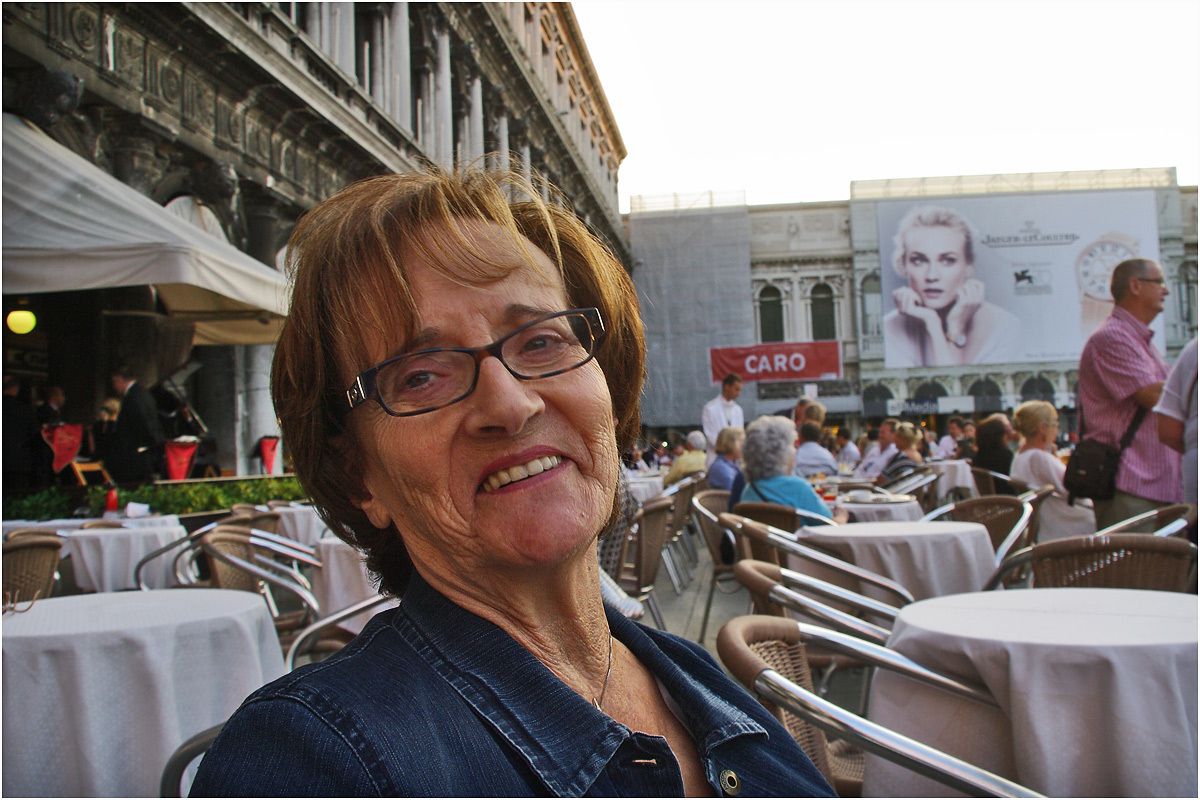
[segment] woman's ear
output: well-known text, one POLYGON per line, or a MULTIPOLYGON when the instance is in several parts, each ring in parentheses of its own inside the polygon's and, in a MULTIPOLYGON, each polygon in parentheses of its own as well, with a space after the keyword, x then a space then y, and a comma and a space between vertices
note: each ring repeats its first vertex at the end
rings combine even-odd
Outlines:
POLYGON ((336 450, 336 459, 345 467, 347 480, 346 484, 352 488, 349 493, 351 503, 362 511, 374 527, 382 529, 390 527, 393 521, 387 509, 371 486, 371 482, 363 468, 364 460, 354 443, 354 434, 347 430, 330 439, 330 446, 336 450))

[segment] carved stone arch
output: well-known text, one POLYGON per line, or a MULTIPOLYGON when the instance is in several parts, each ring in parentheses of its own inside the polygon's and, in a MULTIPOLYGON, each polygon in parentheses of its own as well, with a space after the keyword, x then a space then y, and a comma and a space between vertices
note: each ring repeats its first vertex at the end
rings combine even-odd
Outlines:
POLYGON ((1055 389, 1054 384, 1039 373, 1030 377, 1021 383, 1019 392, 1022 401, 1033 400, 1043 400, 1053 404, 1055 400, 1055 389))

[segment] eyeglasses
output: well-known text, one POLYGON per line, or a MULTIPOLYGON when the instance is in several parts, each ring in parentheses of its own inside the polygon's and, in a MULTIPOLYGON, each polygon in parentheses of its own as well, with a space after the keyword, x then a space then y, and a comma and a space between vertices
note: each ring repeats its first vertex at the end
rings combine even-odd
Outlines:
POLYGON ((1144 282, 1157 283, 1155 284, 1164 285, 1166 280, 1162 278, 1154 278, 1138 277, 1135 279, 1144 282))
POLYGON ((572 309, 547 315, 524 324, 489 345, 475 348, 437 348, 415 351, 388 359, 360 373, 346 393, 346 413, 373 398, 388 415, 403 417, 431 412, 463 400, 475 390, 482 362, 489 356, 497 358, 513 376, 520 380, 533 380, 555 376, 581 367, 594 358, 596 346, 606 333, 599 311, 593 307, 572 309))

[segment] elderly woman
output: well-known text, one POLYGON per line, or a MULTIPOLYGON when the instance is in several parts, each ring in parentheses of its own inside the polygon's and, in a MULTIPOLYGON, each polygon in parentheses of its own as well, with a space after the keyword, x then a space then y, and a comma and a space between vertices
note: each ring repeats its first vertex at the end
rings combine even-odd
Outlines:
POLYGON ((709 487, 713 489, 730 490, 741 473, 738 464, 742 457, 743 444, 745 437, 745 430, 740 427, 726 427, 719 432, 715 444, 716 457, 708 470, 707 479, 709 487))
POLYGON ((1090 535, 1096 531, 1096 521, 1091 499, 1076 499, 1074 505, 1069 505, 1063 479, 1066 467, 1055 454, 1055 444, 1058 434, 1058 415, 1054 406, 1046 401, 1035 400, 1022 403, 1014 412, 1013 425, 1023 438, 1022 445, 1012 464, 1011 476, 1035 488, 1050 484, 1055 492, 1044 500, 1039 510, 1039 541, 1090 535))
POLYGON ((893 368, 979 364, 1012 360, 1020 355, 1020 326, 1015 316, 984 299, 985 285, 975 277, 975 235, 969 223, 959 213, 943 207, 925 206, 912 209, 900 222, 893 244, 893 268, 906 285, 892 292, 896 309, 885 316, 883 322, 887 353, 886 366, 893 368))
MULTIPOLYGON (((740 497, 741 502, 767 502, 788 506, 829 518, 833 518, 828 508, 807 480, 793 475, 795 455, 796 426, 792 420, 781 416, 761 416, 747 427, 743 451, 746 486, 740 497)), ((846 514, 842 511, 836 521, 845 522, 846 514)))
POLYGON ((403 598, 399 607, 376 615, 357 639, 326 661, 297 670, 254 693, 232 717, 199 768, 194 795, 560 795, 805 794, 831 791, 782 726, 693 643, 625 619, 602 605, 595 545, 616 518, 619 453, 636 438, 645 348, 634 287, 623 268, 577 219, 514 176, 434 174, 387 175, 354 184, 304 215, 289 244, 294 300, 275 355, 272 392, 298 475, 337 534, 364 552, 382 591, 403 598))
POLYGON ((886 463, 877 479, 877 483, 884 484, 890 483, 915 469, 922 464, 924 460, 919 450, 919 445, 923 439, 923 435, 920 429, 912 423, 905 421, 895 426, 894 433, 894 438, 897 451, 886 463))

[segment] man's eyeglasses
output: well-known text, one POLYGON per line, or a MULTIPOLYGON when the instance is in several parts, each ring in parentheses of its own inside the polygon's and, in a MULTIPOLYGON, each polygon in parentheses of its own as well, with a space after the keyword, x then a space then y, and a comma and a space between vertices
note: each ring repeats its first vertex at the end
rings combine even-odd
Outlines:
POLYGON ((1156 278, 1138 277, 1135 279, 1142 282, 1146 282, 1155 283, 1161 285, 1165 284, 1165 278, 1156 278))
POLYGON ((596 346, 606 333, 598 309, 594 307, 565 310, 541 317, 522 325, 491 344, 475 348, 435 348, 411 352, 388 359, 360 373, 346 393, 347 412, 373 398, 388 415, 411 416, 433 411, 463 400, 473 392, 477 384, 481 363, 489 356, 496 357, 513 376, 521 380, 533 380, 555 376, 581 367, 594 357, 596 346))

